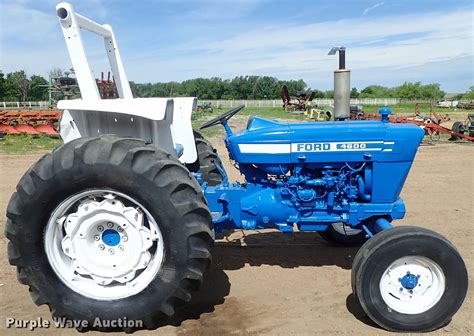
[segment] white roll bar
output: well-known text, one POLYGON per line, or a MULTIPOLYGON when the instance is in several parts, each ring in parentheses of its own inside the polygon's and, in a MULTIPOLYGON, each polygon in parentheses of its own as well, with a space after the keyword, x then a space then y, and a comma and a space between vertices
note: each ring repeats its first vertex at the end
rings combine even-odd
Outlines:
POLYGON ((81 34, 81 28, 103 37, 104 43, 112 73, 116 82, 117 91, 120 98, 133 98, 129 83, 127 78, 116 41, 111 25, 101 25, 75 12, 71 4, 63 2, 56 5, 56 12, 60 22, 72 64, 74 68, 80 89, 82 98, 89 100, 101 100, 97 85, 86 55, 84 45, 81 34))

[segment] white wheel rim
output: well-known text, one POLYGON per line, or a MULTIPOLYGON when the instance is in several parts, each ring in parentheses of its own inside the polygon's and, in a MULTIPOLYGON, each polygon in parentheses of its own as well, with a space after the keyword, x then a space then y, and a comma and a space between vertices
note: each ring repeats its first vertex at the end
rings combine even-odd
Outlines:
POLYGON ((115 300, 135 295, 146 288, 160 270, 164 254, 164 246, 161 232, 157 223, 153 217, 139 202, 124 194, 113 190, 99 189, 89 189, 67 198, 54 210, 47 224, 44 239, 45 251, 50 264, 62 282, 74 291, 88 297, 98 300, 115 300))
POLYGON ((331 224, 334 230, 342 235, 351 236, 359 234, 362 230, 353 228, 351 226, 341 222, 339 222, 331 224))
POLYGON ((433 307, 441 298, 445 290, 445 276, 439 265, 432 260, 428 258, 420 256, 408 256, 399 259, 392 263, 386 270, 382 276, 379 284, 381 295, 385 303, 392 309, 397 312, 405 314, 419 314, 427 311, 433 307))

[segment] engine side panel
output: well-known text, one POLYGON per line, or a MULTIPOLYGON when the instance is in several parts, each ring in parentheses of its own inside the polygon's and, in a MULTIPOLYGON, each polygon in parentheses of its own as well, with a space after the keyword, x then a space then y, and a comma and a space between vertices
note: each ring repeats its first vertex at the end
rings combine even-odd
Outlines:
POLYGON ((256 182, 266 179, 268 175, 278 175, 283 176, 296 167, 313 170, 317 176, 317 171, 329 166, 338 169, 348 164, 353 167, 364 164, 364 178, 370 178, 370 190, 364 191, 372 203, 395 202, 398 198, 415 156, 419 144, 423 138, 424 132, 419 126, 408 124, 394 124, 377 121, 358 121, 315 123, 283 123, 266 121, 255 117, 249 121, 247 130, 229 137, 227 143, 232 159, 239 163, 240 168, 246 177, 247 181, 256 182))

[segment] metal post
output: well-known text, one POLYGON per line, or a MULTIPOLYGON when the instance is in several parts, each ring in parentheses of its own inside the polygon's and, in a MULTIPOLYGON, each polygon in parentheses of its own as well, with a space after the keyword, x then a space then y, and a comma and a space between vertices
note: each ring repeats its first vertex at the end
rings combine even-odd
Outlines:
POLYGON ((345 47, 340 47, 339 50, 339 69, 345 69, 345 47))

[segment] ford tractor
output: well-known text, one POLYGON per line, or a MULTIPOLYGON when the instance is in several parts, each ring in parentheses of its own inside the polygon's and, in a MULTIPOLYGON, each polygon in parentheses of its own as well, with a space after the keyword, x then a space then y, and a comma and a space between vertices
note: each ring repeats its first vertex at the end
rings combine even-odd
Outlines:
MULTIPOLYGON (((465 265, 458 251, 446 238, 425 228, 410 226, 392 226, 392 222, 405 216, 406 209, 400 194, 424 133, 420 127, 410 124, 393 124, 388 122, 389 109, 382 108, 380 121, 345 121, 310 123, 285 123, 251 116, 244 131, 234 132, 227 122, 244 107, 235 108, 205 123, 201 128, 222 125, 225 130, 225 144, 230 157, 245 178, 243 183, 229 182, 224 165, 210 143, 191 127, 191 114, 196 105, 196 98, 133 98, 112 28, 108 25, 101 25, 75 12, 71 4, 59 3, 56 10, 83 99, 60 101, 57 107, 61 110, 60 133, 65 143, 40 159, 21 178, 8 204, 6 229, 9 262, 16 267, 19 282, 28 286, 34 304, 48 305, 54 317, 80 322, 81 330, 94 329, 94 319, 113 320, 123 318, 143 321, 143 328, 152 329, 161 325, 188 303, 199 288, 211 260, 211 249, 216 233, 226 230, 276 229, 284 233, 317 231, 326 239, 340 244, 362 244, 352 264, 352 290, 366 314, 382 328, 395 331, 430 331, 445 325, 461 306, 467 291, 468 277, 465 265), (117 86, 118 99, 102 100, 85 54, 81 34, 83 29, 102 36, 117 86)), ((134 331, 125 325, 123 331, 134 331)))

